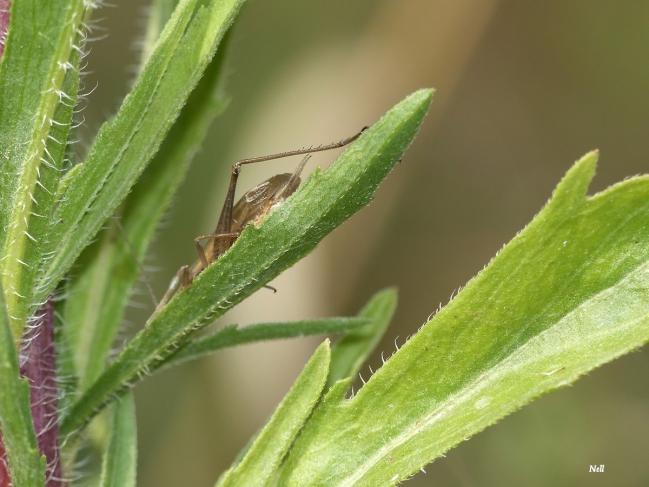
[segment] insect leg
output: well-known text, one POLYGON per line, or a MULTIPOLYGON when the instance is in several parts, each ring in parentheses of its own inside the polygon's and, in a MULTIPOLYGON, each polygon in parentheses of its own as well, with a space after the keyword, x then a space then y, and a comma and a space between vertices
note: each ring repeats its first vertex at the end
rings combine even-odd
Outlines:
POLYGON ((171 299, 179 288, 184 288, 188 285, 189 275, 189 266, 183 265, 178 271, 171 281, 169 286, 163 297, 152 314, 147 321, 146 326, 171 299))
MULTIPOLYGON (((242 165, 282 158, 302 154, 306 154, 334 149, 343 147, 351 143, 360 137, 369 127, 364 127, 360 132, 346 139, 327 145, 297 150, 264 156, 240 160, 233 165, 228 190, 216 228, 212 236, 225 235, 232 229, 232 216, 236 187, 240 170, 242 165)), ((205 254, 204 249, 198 249, 198 243, 197 246, 199 256, 204 267, 210 263, 210 259, 205 254)), ((213 261, 230 247, 227 246, 214 252, 212 258, 213 261)), ((304 159, 298 169, 300 170, 309 158, 304 159)), ((296 171, 295 179, 299 175, 299 171, 296 171)))
POLYGON ((200 240, 207 239, 218 240, 216 239, 225 238, 236 239, 239 235, 239 233, 218 233, 214 234, 200 236, 195 238, 195 242, 199 258, 202 264, 204 269, 212 262, 216 259, 211 256, 208 258, 203 247, 200 242, 200 240))

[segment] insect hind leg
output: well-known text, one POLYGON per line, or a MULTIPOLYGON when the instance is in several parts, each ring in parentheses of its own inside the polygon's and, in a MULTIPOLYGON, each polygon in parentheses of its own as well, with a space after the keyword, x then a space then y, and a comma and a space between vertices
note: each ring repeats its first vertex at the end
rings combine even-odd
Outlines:
POLYGON ((171 281, 169 286, 154 313, 154 315, 168 303, 169 301, 179 289, 183 289, 189 285, 191 281, 190 280, 189 266, 183 265, 178 271, 171 281))
POLYGON ((226 246, 222 252, 212 252, 212 255, 208 258, 204 247, 201 245, 200 240, 210 239, 214 241, 221 239, 232 239, 231 245, 239 237, 240 233, 234 232, 236 233, 218 233, 207 235, 199 236, 194 239, 199 258, 203 267, 202 267, 201 271, 208 267, 208 265, 218 258, 218 257, 230 247, 226 246))

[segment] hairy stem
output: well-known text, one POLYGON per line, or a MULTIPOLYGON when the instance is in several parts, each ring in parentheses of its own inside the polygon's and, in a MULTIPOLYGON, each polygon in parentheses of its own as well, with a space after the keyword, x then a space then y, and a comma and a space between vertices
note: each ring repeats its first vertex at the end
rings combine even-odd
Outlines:
POLYGON ((21 375, 29 380, 31 395, 30 400, 31 410, 38 441, 39 452, 47 458, 47 487, 59 487, 63 485, 58 436, 58 399, 56 377, 54 330, 54 303, 50 298, 37 313, 32 326, 30 326, 25 336, 21 356, 21 375))

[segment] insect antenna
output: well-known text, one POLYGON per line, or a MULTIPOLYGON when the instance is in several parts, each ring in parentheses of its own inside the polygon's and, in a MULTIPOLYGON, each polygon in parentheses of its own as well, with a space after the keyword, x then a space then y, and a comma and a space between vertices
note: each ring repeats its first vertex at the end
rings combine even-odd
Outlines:
POLYGON ((264 156, 255 157, 238 161, 236 165, 241 165, 265 161, 298 155, 330 150, 343 147, 358 139, 369 127, 365 126, 360 132, 350 137, 343 140, 326 145, 313 148, 295 150, 264 156))

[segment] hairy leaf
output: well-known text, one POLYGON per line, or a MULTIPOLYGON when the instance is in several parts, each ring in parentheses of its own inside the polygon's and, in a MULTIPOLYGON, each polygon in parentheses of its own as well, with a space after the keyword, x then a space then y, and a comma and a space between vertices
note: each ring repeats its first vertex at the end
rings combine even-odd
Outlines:
POLYGON ((264 323, 250 325, 240 328, 235 324, 227 326, 213 333, 190 342, 173 354, 164 362, 164 366, 173 365, 198 358, 224 348, 263 341, 300 337, 313 335, 332 334, 345 332, 352 333, 357 329, 366 327, 372 323, 365 317, 353 317, 349 318, 341 317, 339 318, 328 318, 288 322, 264 323))
POLYGON ((56 191, 62 158, 50 151, 55 143, 63 150, 67 140, 57 140, 58 130, 52 130, 57 115, 65 118, 64 114, 54 114, 61 103, 69 104, 75 99, 64 88, 65 73, 75 67, 69 62, 85 8, 83 0, 53 0, 44 3, 36 0, 24 0, 12 2, 11 18, 6 47, 0 66, 0 181, 0 270, 12 329, 15 339, 22 335, 32 300, 33 284, 40 269, 40 246, 44 244, 42 230, 46 229, 53 205, 53 195, 56 191))
POLYGON ((376 188, 400 158, 415 136, 431 103, 432 90, 419 90, 397 105, 347 149, 326 172, 316 170, 299 190, 267 217, 259 227, 248 226, 231 249, 196 278, 191 286, 176 295, 129 344, 113 363, 79 400, 63 420, 62 431, 66 434, 82 426, 116 393, 137 379, 139 375, 153 368, 177 348, 186 342, 192 332, 226 311, 313 250, 321 239, 372 200, 376 188))
POLYGON ((127 194, 157 150, 213 56, 216 49, 239 9, 243 0, 212 1, 207 7, 199 6, 192 18, 196 0, 182 0, 159 38, 157 46, 130 94, 126 98, 115 119, 103 125, 83 167, 70 183, 64 199, 56 211, 53 241, 59 242, 59 247, 38 296, 49 294, 127 194))
POLYGON ((397 484, 463 440, 476 433, 544 393, 569 384, 588 371, 649 341, 649 177, 638 177, 624 181, 592 197, 585 196, 596 165, 597 153, 589 154, 576 164, 558 186, 552 199, 528 227, 515 237, 481 273, 392 357, 352 399, 344 399, 347 381, 337 383, 307 424, 290 455, 281 485, 309 485, 368 486, 397 484))
POLYGON ((188 101, 158 152, 120 208, 115 217, 102 232, 100 240, 85 250, 80 259, 83 264, 77 278, 70 287, 67 321, 70 326, 70 336, 80 337, 75 342, 81 347, 75 349, 78 360, 83 390, 96 379, 105 367, 127 304, 140 273, 140 267, 158 224, 203 140, 212 121, 226 106, 221 87, 225 60, 226 48, 222 45, 208 67, 203 77, 192 93, 188 101), (96 286, 89 283, 91 278, 96 286), (82 312, 74 313, 75 308, 82 312))
POLYGON ((112 416, 107 447, 103 458, 101 478, 99 483, 100 487, 136 487, 137 448, 135 407, 133 395, 129 393, 112 405, 112 416))
POLYGON ((226 472, 218 483, 217 487, 236 486, 265 486, 276 472, 282 460, 319 398, 324 388, 329 369, 330 353, 328 339, 316 349, 316 351, 303 370, 266 425, 258 435, 241 461, 235 466, 226 472))
POLYGON ((360 312, 358 316, 370 320, 369 324, 346 334, 344 338, 332 347, 332 358, 329 376, 327 383, 328 389, 337 381, 357 374, 365 361, 380 341, 391 321, 397 306, 397 289, 387 289, 376 294, 365 306, 360 312))

